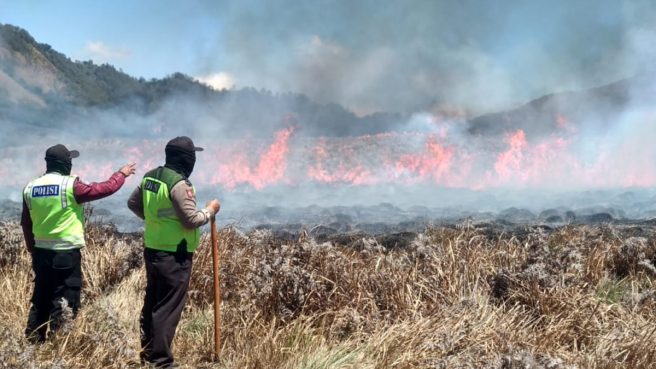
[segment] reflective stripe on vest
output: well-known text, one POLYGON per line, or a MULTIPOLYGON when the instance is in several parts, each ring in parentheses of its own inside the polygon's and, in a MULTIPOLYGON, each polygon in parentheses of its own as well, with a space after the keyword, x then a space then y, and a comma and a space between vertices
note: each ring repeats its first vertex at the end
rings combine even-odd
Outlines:
POLYGON ((146 173, 142 181, 140 187, 142 191, 145 222, 144 241, 147 248, 164 251, 174 252, 179 251, 193 252, 198 247, 200 236, 199 228, 189 229, 184 227, 174 210, 170 195, 170 188, 185 178, 169 168, 160 167, 146 173))
POLYGON ((83 206, 77 203, 75 199, 73 186, 76 176, 67 176, 56 173, 48 173, 29 183, 24 190, 24 198, 29 210, 32 223, 32 228, 35 238, 35 247, 54 250, 65 250, 85 247, 84 232, 84 221, 83 206))

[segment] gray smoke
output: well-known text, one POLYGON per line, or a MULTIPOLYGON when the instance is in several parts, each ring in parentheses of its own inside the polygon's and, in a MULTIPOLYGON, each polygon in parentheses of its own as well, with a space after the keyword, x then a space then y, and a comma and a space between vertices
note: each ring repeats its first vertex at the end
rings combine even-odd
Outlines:
POLYGON ((301 91, 321 102, 337 102, 356 111, 392 111, 413 112, 422 109, 460 107, 477 114, 498 111, 548 93, 585 88, 610 82, 633 75, 643 50, 636 50, 627 39, 640 30, 656 12, 651 2, 611 1, 571 1, 557 6, 545 1, 506 1, 498 5, 483 1, 408 1, 387 3, 383 7, 379 1, 330 1, 308 2, 282 1, 266 2, 250 1, 223 8, 208 7, 208 11, 221 19, 225 24, 215 50, 204 50, 198 62, 201 73, 208 73, 220 66, 236 77, 239 85, 257 85, 276 91, 301 91))
MULTIPOLYGON (((238 220, 242 213, 234 209, 257 209, 262 206, 351 205, 369 206, 387 201, 397 205, 449 209, 455 214, 477 211, 499 211, 510 206, 527 208, 536 213, 550 207, 624 207, 629 217, 646 217, 653 213, 651 186, 656 185, 656 166, 650 158, 656 155, 653 102, 656 95, 653 71, 649 68, 656 29, 647 22, 655 8, 648 2, 619 5, 611 1, 592 8, 588 2, 573 2, 562 10, 518 1, 484 9, 482 2, 396 2, 382 8, 377 2, 333 2, 314 6, 300 2, 252 4, 224 9, 225 31, 221 37, 231 52, 227 65, 240 83, 270 90, 247 88, 216 92, 175 76, 162 85, 172 91, 151 102, 132 95, 106 106, 78 103, 64 88, 62 77, 27 60, 15 60, 0 41, 0 154, 1 189, 16 201, 25 182, 43 170, 43 150, 60 142, 83 153, 75 165, 87 181, 100 180, 127 161, 138 161, 140 173, 163 162, 163 144, 176 135, 188 135, 207 148, 192 179, 201 187, 201 198, 222 197, 229 218, 238 220), (288 143, 283 178, 254 186, 268 172, 257 167, 280 130, 296 128, 288 143), (431 139, 455 153, 447 173, 460 173, 468 165, 472 168, 457 178, 431 173, 417 181, 423 166, 434 173, 443 170, 429 162, 438 155, 428 147, 431 139), (316 173, 337 178, 332 182, 308 178, 308 166, 316 166, 318 143, 324 142, 328 157, 316 173), (513 151, 508 137, 522 129, 527 147, 513 151), (226 166, 242 160, 250 174, 226 174, 226 166), (333 101, 362 113, 383 110, 404 112, 358 117, 333 101), (290 42, 296 51, 290 55, 278 54, 290 42), (373 181, 353 185, 365 171, 373 181), (528 103, 532 98, 555 92, 564 92, 528 103), (494 163, 507 154, 507 168, 494 163), (401 174, 391 172, 401 161, 405 165, 401 174), (500 112, 469 119, 478 112, 500 112), (611 15, 615 11, 622 13, 618 24, 611 15), (595 90, 589 88, 616 81, 621 81, 595 90), (531 37, 548 41, 544 44, 531 41, 531 37), (285 91, 305 92, 308 97, 285 91), (497 179, 508 170, 508 178, 497 179)), ((200 72, 213 72, 216 49, 199 52, 198 62, 200 72)), ((133 179, 122 192, 106 203, 117 209, 138 180, 133 179)))

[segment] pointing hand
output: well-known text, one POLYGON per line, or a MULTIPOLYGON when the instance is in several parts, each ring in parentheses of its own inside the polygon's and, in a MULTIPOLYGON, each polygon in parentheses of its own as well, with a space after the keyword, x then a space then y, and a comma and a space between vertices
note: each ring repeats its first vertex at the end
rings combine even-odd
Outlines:
POLYGON ((137 163, 131 163, 127 164, 120 169, 119 170, 125 177, 129 177, 131 175, 135 174, 136 170, 135 168, 136 164, 137 163))

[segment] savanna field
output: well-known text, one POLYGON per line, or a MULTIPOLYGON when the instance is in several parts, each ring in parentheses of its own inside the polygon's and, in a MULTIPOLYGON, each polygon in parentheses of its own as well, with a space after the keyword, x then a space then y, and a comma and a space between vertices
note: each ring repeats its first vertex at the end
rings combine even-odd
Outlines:
MULTIPOLYGON (((338 236, 321 244, 304 232, 294 238, 278 238, 265 229, 244 233, 231 227, 219 231, 219 246, 222 258, 221 272, 223 337, 220 362, 212 362, 213 328, 211 249, 207 235, 196 254, 188 301, 173 344, 177 363, 186 368, 301 368, 305 369, 370 368, 656 368, 656 226, 652 224, 568 225, 556 228, 529 226, 511 228, 466 222, 457 225, 430 227, 409 241, 400 243, 361 234, 338 236)), ((9 221, 0 224, 0 368, 139 368, 138 354, 139 344, 138 319, 145 287, 141 240, 139 234, 122 234, 110 225, 89 225, 87 232, 87 246, 83 253, 83 306, 77 318, 44 345, 34 346, 22 337, 31 293, 32 271, 18 222, 9 221)))

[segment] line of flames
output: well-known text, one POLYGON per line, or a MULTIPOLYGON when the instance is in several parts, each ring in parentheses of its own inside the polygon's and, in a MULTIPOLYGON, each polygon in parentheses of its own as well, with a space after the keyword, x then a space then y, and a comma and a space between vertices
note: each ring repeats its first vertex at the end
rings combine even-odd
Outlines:
MULTIPOLYGON (((619 154, 599 151, 595 160, 584 161, 572 151, 575 131, 564 116, 556 116, 555 123, 559 129, 558 134, 531 140, 522 129, 507 134, 500 142, 494 141, 485 149, 467 147, 449 139, 448 130, 440 129, 438 133, 403 133, 395 132, 346 138, 296 138, 294 128, 287 128, 276 133, 271 143, 255 140, 220 144, 199 154, 197 168, 191 179, 198 185, 221 186, 229 190, 248 188, 260 190, 270 186, 286 185, 291 186, 312 183, 363 186, 394 184, 408 185, 429 183, 444 187, 480 189, 506 186, 577 187, 607 187, 656 186, 656 170, 644 171, 644 165, 624 165, 612 156, 619 154)), ((80 149, 84 155, 75 162, 74 171, 84 180, 103 180, 125 162, 136 162, 141 173, 162 163, 164 140, 143 140, 121 149, 126 144, 117 139, 84 144, 80 149)), ((0 161, 0 183, 4 186, 20 186, 43 169, 42 159, 30 151, 34 147, 5 150, 0 161)))

